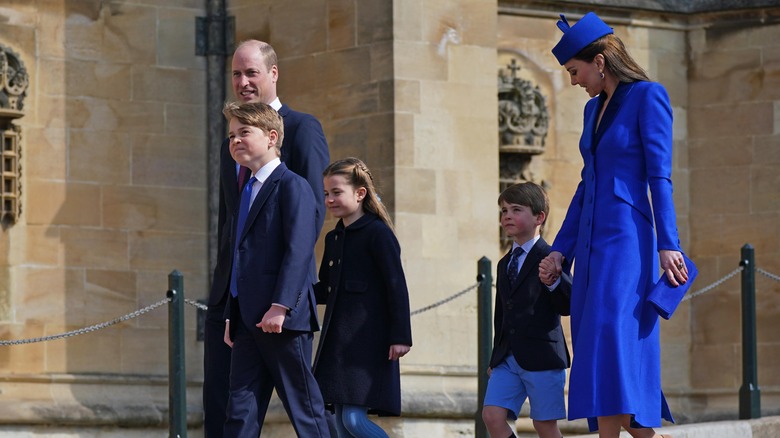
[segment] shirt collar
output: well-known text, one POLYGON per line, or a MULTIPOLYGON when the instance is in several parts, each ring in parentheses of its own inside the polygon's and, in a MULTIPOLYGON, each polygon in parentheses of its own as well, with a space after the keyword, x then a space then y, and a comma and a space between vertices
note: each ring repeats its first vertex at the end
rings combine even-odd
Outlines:
POLYGON ((281 163, 280 158, 277 157, 259 169, 259 170, 256 174, 252 175, 262 184, 270 175, 281 163))
POLYGON ((515 242, 513 242, 512 249, 513 252, 516 247, 521 247, 526 255, 527 254, 528 254, 533 247, 540 238, 541 237, 540 235, 536 235, 535 237, 528 241, 520 245, 515 242))
POLYGON ((282 105, 279 98, 278 99, 278 95, 269 105, 275 110, 278 112, 281 109, 282 105))

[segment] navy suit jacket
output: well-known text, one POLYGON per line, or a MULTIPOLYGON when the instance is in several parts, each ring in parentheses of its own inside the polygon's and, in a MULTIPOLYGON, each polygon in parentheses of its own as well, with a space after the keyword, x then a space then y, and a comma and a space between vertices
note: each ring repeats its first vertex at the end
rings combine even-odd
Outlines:
MULTIPOLYGON (((313 193, 316 204, 316 229, 318 234, 322 227, 325 215, 323 180, 322 173, 329 164, 328 146, 320 123, 311 115, 293 110, 283 104, 279 111, 284 121, 284 135, 280 158, 287 168, 306 179, 313 193)), ((208 303, 209 307, 217 305, 226 297, 231 275, 233 250, 228 238, 232 217, 237 211, 240 198, 236 170, 236 164, 229 152, 229 144, 226 138, 221 147, 220 160, 220 189, 218 217, 217 256, 208 303)), ((316 277, 316 265, 312 266, 312 275, 316 277)))
POLYGON ((507 354, 512 353, 518 364, 524 369, 530 371, 538 371, 569 368, 570 358, 560 321, 560 315, 569 315, 571 292, 571 279, 566 273, 562 276, 559 284, 552 292, 539 279, 539 262, 550 253, 550 247, 541 237, 527 255, 518 275, 514 287, 510 286, 507 270, 511 252, 505 255, 498 263, 496 282, 496 303, 494 323, 494 344, 490 364, 492 368, 498 366, 507 354))
POLYGON ((231 338, 234 334, 239 316, 247 327, 254 327, 274 302, 289 308, 283 325, 284 329, 300 331, 315 331, 319 329, 313 287, 315 280, 312 269, 314 262, 313 250, 317 236, 315 221, 315 203, 308 183, 281 163, 264 182, 251 207, 241 236, 235 235, 237 218, 231 221, 230 238, 231 245, 237 244, 235 263, 237 271, 238 306, 235 306, 235 299, 229 293, 225 316, 236 323, 231 324, 231 338))

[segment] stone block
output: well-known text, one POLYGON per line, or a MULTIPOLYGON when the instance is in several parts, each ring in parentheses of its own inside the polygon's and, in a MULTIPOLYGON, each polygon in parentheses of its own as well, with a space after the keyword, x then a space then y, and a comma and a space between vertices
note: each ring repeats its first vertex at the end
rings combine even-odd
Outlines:
POLYGON ((697 255, 717 255, 724 254, 729 258, 734 259, 723 273, 724 274, 737 267, 735 263, 739 256, 740 248, 746 243, 751 243, 755 248, 757 253, 772 253, 779 250, 778 244, 780 234, 775 226, 779 218, 776 213, 751 214, 747 212, 736 214, 715 214, 693 211, 690 217, 690 222, 696 226, 692 228, 690 252, 697 255))
POLYGON ((469 0, 459 2, 460 14, 462 26, 457 29, 461 37, 461 44, 480 46, 488 49, 492 49, 496 47, 496 32, 491 30, 496 29, 498 13, 496 2, 489 0, 469 0))
POLYGON ((205 192, 200 189, 165 188, 145 186, 110 186, 104 188, 102 201, 103 227, 127 230, 159 230, 179 232, 200 232, 206 228, 205 192))
POLYGON ((387 41, 385 42, 379 42, 375 43, 370 46, 370 76, 372 81, 391 81, 395 80, 394 73, 395 57, 393 41, 387 41))
POLYGON ((379 42, 392 41, 394 32, 393 10, 394 6, 393 2, 389 2, 382 0, 365 0, 355 4, 356 26, 357 45, 370 45, 379 42))
POLYGON ((96 131, 70 130, 69 149, 68 147, 69 180, 105 184, 126 184, 130 182, 130 170, 131 164, 130 149, 131 140, 129 134, 109 131, 96 131))
POLYGON ((52 181, 29 180, 26 185, 25 213, 28 224, 53 226, 62 225, 98 226, 100 222, 100 187, 90 184, 68 183, 52 181))
POLYGON ((451 236, 457 236, 457 219, 447 215, 442 215, 437 207, 437 216, 424 216, 422 224, 422 233, 423 243, 421 256, 426 258, 439 259, 443 259, 451 257, 458 252, 457 242, 451 236))
MULTIPOLYGON (((65 85, 68 96, 78 96, 82 98, 90 98, 110 99, 123 101, 130 100, 132 91, 151 85, 133 79, 131 73, 131 64, 93 61, 74 58, 68 58, 65 64, 65 85)), ((154 70, 145 65, 144 70, 154 70)))
POLYGON ((700 54, 692 60, 690 67, 690 72, 689 77, 691 81, 711 79, 721 79, 736 71, 753 71, 761 68, 761 50, 754 48, 744 48, 737 50, 720 51, 715 48, 708 47, 709 50, 700 54))
MULTIPOLYGON (((694 139, 689 141, 689 151, 688 155, 689 165, 691 172, 700 171, 697 175, 703 175, 705 172, 713 174, 718 172, 721 168, 739 166, 748 166, 754 162, 754 147, 750 137, 746 136, 725 136, 725 137, 701 139, 694 139)), ((712 191, 717 191, 714 187, 712 191)), ((699 191, 695 191, 698 196, 699 191)))
POLYGON ((780 165, 775 164, 773 165, 757 165, 751 167, 750 182, 750 197, 751 211, 756 212, 776 212, 780 211, 780 192, 777 187, 780 187, 780 165))
POLYGON ((206 119, 206 109, 201 105, 178 104, 173 103, 165 105, 164 120, 164 132, 166 135, 177 136, 193 137, 205 140, 207 136, 207 128, 201 121, 206 119))
POLYGON ((496 70, 497 58, 495 49, 490 49, 474 46, 462 45, 453 47, 448 51, 448 78, 449 82, 462 83, 477 87, 481 90, 491 86, 495 92, 496 82, 496 70))
POLYGON ((161 103, 179 103, 205 105, 206 92, 192 92, 205 84, 205 71, 200 70, 167 68, 152 66, 133 66, 131 78, 133 86, 130 100, 137 101, 147 101, 161 103))
MULTIPOLYGON (((117 62, 152 65, 158 63, 160 59, 157 55, 158 42, 162 42, 159 46, 173 45, 176 40, 186 40, 192 44, 194 24, 194 19, 190 20, 191 25, 190 29, 181 29, 182 33, 175 36, 164 32, 171 11, 181 11, 181 9, 173 8, 167 3, 165 8, 151 7, 147 5, 113 4, 109 7, 104 7, 101 12, 101 18, 95 23, 102 33, 99 59, 117 62), (138 32, 139 28, 150 30, 145 32, 138 32)), ((187 52, 192 53, 189 45, 187 52)))
POLYGON ((63 260, 63 249, 60 237, 60 228, 40 225, 28 225, 24 230, 24 253, 23 258, 26 262, 41 266, 53 266, 60 265, 63 260))
POLYGON ((708 168, 695 168, 690 171, 690 190, 694 195, 691 199, 691 213, 700 215, 707 214, 726 214, 738 211, 749 211, 750 207, 748 194, 750 190, 750 173, 747 166, 733 166, 729 167, 720 167, 716 169, 708 168))
MULTIPOLYGON (((780 382, 780 376, 776 371, 776 365, 780 359, 780 346, 776 340, 771 343, 758 342, 757 347, 757 354, 759 382, 761 386, 769 388, 773 387, 777 387, 780 382)), ((770 337, 777 332, 777 313, 773 316, 769 316, 761 319, 757 324, 757 331, 770 337)), ((766 303, 766 305, 772 306, 774 303, 766 303)), ((775 296, 778 290, 775 290, 775 296)), ((763 300, 767 302, 772 300, 763 300)))
POLYGON ((440 168, 450 168, 454 166, 454 159, 455 149, 460 143, 456 133, 457 119, 448 113, 435 113, 423 109, 422 114, 415 117, 414 130, 414 160, 415 166, 435 169, 440 168))
MULTIPOLYGON (((394 80, 395 88, 394 93, 395 109, 397 113, 420 113, 421 86, 421 82, 416 80, 394 80)), ((403 117, 408 118, 405 114, 403 117)), ((413 118, 409 118, 409 120, 413 120, 413 118)))
POLYGON ((724 105, 716 105, 700 108, 691 108, 688 112, 688 119, 690 123, 688 128, 691 139, 720 137, 732 135, 737 132, 746 134, 759 135, 765 135, 774 133, 773 107, 771 102, 751 102, 747 103, 724 105))
POLYGON ((269 14, 274 18, 267 23, 270 31, 268 42, 273 45, 279 56, 285 58, 306 56, 313 53, 324 52, 327 48, 327 38, 328 24, 326 19, 327 15, 327 2, 323 0, 315 0, 307 3, 305 8, 298 4, 290 2, 271 2, 269 14), (295 29, 295 32, 290 32, 290 29, 295 29))
MULTIPOLYGON (((94 332, 46 343, 46 373, 104 373, 115 374, 120 373, 119 362, 122 352, 122 346, 120 334, 122 329, 121 324, 94 332)), ((82 327, 50 325, 47 329, 47 335, 57 334, 76 329, 82 327)))
POLYGON ((396 41, 394 45, 394 54, 403 54, 403 56, 395 56, 395 73, 396 79, 443 81, 447 79, 448 72, 446 67, 448 67, 446 58, 437 54, 436 46, 426 43, 396 41))
POLYGON ((357 38, 356 29, 358 25, 357 20, 357 9, 362 5, 356 5, 354 2, 347 0, 328 1, 327 8, 328 29, 327 34, 328 41, 327 48, 328 51, 343 49, 355 46, 357 38))
POLYGON ((25 179, 46 179, 65 180, 67 176, 67 133, 59 128, 44 128, 24 127, 24 134, 23 151, 25 160, 24 173, 25 179))
MULTIPOLYGON (((118 365, 123 373, 134 374, 144 374, 167 375, 168 371, 168 362, 159 360, 159 358, 168 358, 168 336, 166 330, 158 328, 130 328, 122 330, 121 335, 122 353, 118 365)), ((157 309, 155 313, 162 313, 166 315, 166 321, 168 312, 167 305, 157 309)), ((187 350, 190 345, 185 345, 185 355, 187 350)))
POLYGON ((143 127, 142 132, 148 134, 164 132, 166 116, 164 112, 165 106, 152 102, 131 102, 116 100, 86 99, 79 97, 68 98, 66 105, 66 115, 69 128, 103 131, 110 130, 137 134, 139 125, 143 127))
POLYGON ((426 214, 436 214, 436 195, 437 191, 436 180, 436 173, 433 169, 413 168, 406 168, 396 167, 396 211, 400 212, 426 214))
POLYGON ((167 273, 175 269, 182 271, 206 271, 206 239, 202 233, 179 233, 156 231, 138 231, 129 234, 129 256, 131 269, 152 270, 159 270, 167 273))
POLYGON ((717 345, 702 345, 694 344, 692 351, 692 364, 691 387, 698 389, 738 388, 740 380, 739 346, 735 344, 722 343, 717 345))
MULTIPOLYGON (((194 56, 193 48, 195 37, 196 18, 206 16, 200 4, 199 7, 191 9, 181 9, 169 7, 157 8, 157 20, 149 27, 158 29, 156 33, 148 32, 151 37, 156 39, 145 42, 154 44, 145 50, 151 54, 156 55, 156 59, 150 59, 148 63, 166 67, 185 68, 199 70, 206 70, 206 56, 194 56)), ((140 26, 135 26, 135 29, 144 28, 140 26)))
MULTIPOLYGON (((129 271, 87 269, 85 273, 84 284, 85 307, 83 311, 86 321, 91 324, 107 321, 123 316, 137 310, 137 296, 136 273, 129 271)), ((127 324, 136 325, 135 320, 129 320, 127 324)))
POLYGON ((422 41, 422 26, 424 15, 423 13, 424 3, 414 0, 396 0, 393 5, 393 15, 394 41, 422 41))
POLYGON ((661 369, 662 373, 662 383, 664 388, 675 388, 675 390, 681 390, 690 388, 691 384, 690 379, 691 371, 688 365, 691 363, 691 344, 668 343, 665 338, 662 341, 661 369))
MULTIPOLYGON (((206 145, 205 139, 192 137, 184 139, 180 136, 156 135, 139 134, 133 137, 132 154, 132 180, 135 185, 189 188, 200 188, 205 180, 206 162, 199 157, 205 157, 205 147, 218 148, 222 145, 206 145)), ((205 203, 205 197, 201 201, 205 203)))
MULTIPOLYGON (((27 344, 10 346, 3 346, 0 352, 0 364, 5 374, 24 373, 34 374, 43 372, 45 367, 45 354, 44 343, 39 342, 27 344)), ((17 324, 5 322, 0 323, 0 339, 7 340, 24 340, 42 337, 44 333, 44 323, 40 321, 26 321, 22 324, 17 324)), ((2 386, 2 392, 0 398, 0 404, 3 399, 19 401, 22 397, 16 398, 12 396, 13 391, 5 381, 2 386)), ((25 398, 29 399, 31 395, 25 394, 25 398)))
POLYGON ((345 118, 356 117, 369 114, 373 114, 377 112, 379 105, 379 93, 380 83, 372 82, 347 85, 328 88, 325 98, 330 102, 339 102, 339 104, 334 106, 328 117, 332 120, 339 120, 345 118))
POLYGON ((86 304, 84 292, 84 274, 82 269, 67 269, 58 267, 56 268, 29 268, 22 271, 22 293, 15 297, 17 317, 19 321, 23 321, 28 324, 84 325, 86 322, 84 308, 86 304))
POLYGON ((728 286, 721 287, 703 296, 697 296, 691 312, 692 317, 695 323, 693 327, 692 338, 695 345, 717 345, 739 343, 742 336, 739 329, 741 317, 740 310, 740 296, 738 284, 733 283, 728 286))
POLYGON ((125 231, 69 227, 63 227, 60 232, 63 244, 63 249, 66 266, 71 267, 114 269, 128 269, 128 235, 125 231))

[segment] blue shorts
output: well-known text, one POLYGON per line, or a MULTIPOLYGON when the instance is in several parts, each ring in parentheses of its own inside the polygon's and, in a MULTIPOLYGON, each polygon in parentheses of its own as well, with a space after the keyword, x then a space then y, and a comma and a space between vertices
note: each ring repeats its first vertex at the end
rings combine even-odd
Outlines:
POLYGON ((527 371, 519 366, 511 353, 493 370, 488 382, 484 403, 485 406, 497 406, 507 409, 509 419, 516 420, 527 397, 530 404, 530 419, 540 421, 564 419, 566 415, 564 395, 564 388, 566 376, 566 370, 527 371))

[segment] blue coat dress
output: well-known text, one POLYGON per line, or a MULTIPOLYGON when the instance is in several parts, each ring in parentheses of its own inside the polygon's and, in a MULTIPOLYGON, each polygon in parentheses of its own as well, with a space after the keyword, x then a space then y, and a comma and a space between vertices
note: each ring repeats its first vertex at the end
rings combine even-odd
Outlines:
POLYGON ((659 316, 645 299, 659 275, 658 249, 680 250, 672 194, 672 112, 668 96, 662 85, 651 82, 619 83, 597 129, 597 118, 606 96, 599 96, 587 102, 584 113, 584 128, 579 147, 584 163, 580 182, 552 248, 575 263, 571 299, 571 324, 573 356, 569 388, 569 419, 588 418, 592 431, 597 429, 596 417, 631 413, 635 427, 658 427, 662 418, 673 421, 661 389, 660 366, 659 316))

